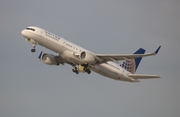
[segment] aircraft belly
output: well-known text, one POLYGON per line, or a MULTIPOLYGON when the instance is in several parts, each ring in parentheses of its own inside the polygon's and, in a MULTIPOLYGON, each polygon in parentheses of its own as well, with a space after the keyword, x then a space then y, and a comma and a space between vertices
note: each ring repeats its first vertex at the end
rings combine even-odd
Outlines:
POLYGON ((119 75, 118 74, 116 70, 110 67, 105 63, 97 65, 93 65, 95 66, 90 69, 97 73, 109 78, 113 79, 118 80, 119 75))
POLYGON ((99 74, 104 76, 115 80, 119 80, 123 81, 132 82, 132 81, 122 74, 121 73, 119 69, 113 67, 108 65, 109 64, 104 63, 103 64, 95 65, 91 68, 91 70, 99 74))

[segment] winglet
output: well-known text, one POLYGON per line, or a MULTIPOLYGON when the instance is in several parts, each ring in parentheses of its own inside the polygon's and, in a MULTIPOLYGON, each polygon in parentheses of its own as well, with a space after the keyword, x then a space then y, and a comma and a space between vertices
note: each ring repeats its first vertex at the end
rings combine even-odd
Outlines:
POLYGON ((39 60, 41 60, 41 57, 43 52, 42 50, 38 57, 39 60))
POLYGON ((160 45, 157 50, 156 49, 155 53, 156 55, 159 51, 161 47, 160 45))

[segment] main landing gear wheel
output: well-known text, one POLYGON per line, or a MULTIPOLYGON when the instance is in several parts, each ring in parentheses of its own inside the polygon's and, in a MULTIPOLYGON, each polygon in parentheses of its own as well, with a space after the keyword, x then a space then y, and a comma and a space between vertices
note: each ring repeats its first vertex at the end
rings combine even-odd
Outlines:
POLYGON ((90 74, 92 72, 88 69, 87 73, 90 74))
POLYGON ((77 74, 79 73, 77 67, 73 68, 75 69, 72 69, 73 72, 77 74))
POLYGON ((85 72, 87 72, 89 74, 92 72, 88 69, 86 69, 85 72))
POLYGON ((88 65, 84 65, 84 71, 88 73, 89 75, 91 73, 90 68, 89 70, 88 65))

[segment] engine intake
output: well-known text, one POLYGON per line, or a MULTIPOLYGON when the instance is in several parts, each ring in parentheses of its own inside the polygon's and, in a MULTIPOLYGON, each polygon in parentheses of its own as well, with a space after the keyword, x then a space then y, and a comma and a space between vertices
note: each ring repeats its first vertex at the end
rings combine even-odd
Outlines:
POLYGON ((42 59, 41 59, 45 64, 52 65, 59 65, 59 64, 54 55, 45 53, 42 55, 42 59))
POLYGON ((90 53, 84 51, 82 52, 81 52, 80 56, 79 56, 82 61, 83 59, 83 62, 85 62, 89 64, 93 64, 96 63, 96 60, 94 55, 90 53))

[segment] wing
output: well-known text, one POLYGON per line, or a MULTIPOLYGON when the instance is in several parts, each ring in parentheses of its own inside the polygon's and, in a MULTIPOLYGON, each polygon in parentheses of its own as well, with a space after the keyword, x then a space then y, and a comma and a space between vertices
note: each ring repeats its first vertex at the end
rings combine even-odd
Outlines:
POLYGON ((149 79, 156 78, 160 78, 160 76, 156 75, 142 74, 128 74, 128 76, 134 79, 149 79))
POLYGON ((160 45, 156 51, 152 53, 138 54, 95 54, 98 61, 99 60, 100 62, 115 61, 116 62, 120 60, 126 60, 142 57, 151 56, 156 55, 161 47, 160 45))
POLYGON ((60 56, 58 55, 59 56, 55 56, 55 58, 60 64, 64 65, 64 63, 69 63, 67 61, 60 56))

